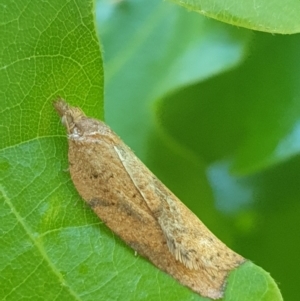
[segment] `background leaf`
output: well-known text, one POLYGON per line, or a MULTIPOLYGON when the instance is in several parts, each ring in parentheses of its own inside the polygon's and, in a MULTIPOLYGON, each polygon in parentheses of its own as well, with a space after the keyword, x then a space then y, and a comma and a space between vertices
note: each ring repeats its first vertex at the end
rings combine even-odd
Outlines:
MULTIPOLYGON (((213 180, 218 180, 218 174, 214 175, 214 166, 207 165, 206 158, 191 149, 182 141, 169 134, 173 130, 161 123, 165 114, 171 117, 176 133, 176 127, 182 126, 181 134, 186 130, 194 132, 197 137, 198 128, 188 128, 180 122, 180 116, 171 115, 173 100, 178 94, 183 103, 181 115, 187 110, 186 118, 189 119, 189 99, 179 90, 197 82, 209 82, 217 74, 224 74, 240 64, 252 51, 250 43, 253 33, 214 22, 165 3, 156 2, 124 1, 117 4, 106 1, 99 1, 97 5, 97 21, 105 55, 106 93, 106 120, 134 150, 164 183, 169 187, 224 241, 238 251, 241 238, 248 235, 257 226, 256 211, 249 206, 252 191, 246 191, 246 199, 243 187, 243 180, 224 182, 227 194, 217 193, 220 189, 213 187, 213 180), (219 203, 226 207, 227 197, 231 201, 227 207, 234 207, 227 212, 222 211, 219 203), (182 58, 190 58, 179 68, 175 68, 182 58), (163 109, 156 105, 159 99, 163 109), (237 184, 231 194, 232 184, 237 184), (174 34, 177 39, 170 39, 174 34), (218 212, 215 207, 217 200, 218 212), (161 11, 168 11, 163 15, 161 11)), ((275 284, 270 281, 270 288, 255 287, 267 293, 264 300, 282 299, 275 284)), ((243 295, 242 290, 235 287, 234 292, 243 295)), ((254 184, 257 179, 250 179, 254 184)), ((255 275, 252 270, 248 275, 255 275)), ((234 294, 224 299, 233 298, 234 294)), ((253 301, 258 296, 253 294, 253 301)), ((215 109, 210 112, 205 113, 213 114, 215 109)), ((251 300, 248 295, 245 300, 251 300)), ((236 122, 230 119, 235 126, 236 122)), ((194 94, 194 98, 200 95, 194 94)))
POLYGON ((155 1, 148 3, 144 1, 124 1, 117 4, 104 0, 97 2, 97 23, 104 49, 105 69, 106 121, 142 157, 145 149, 144 144, 149 132, 153 130, 153 120, 149 109, 154 100, 197 81, 206 79, 216 74, 232 68, 244 58, 251 35, 250 32, 232 27, 225 27, 220 23, 202 17, 194 13, 188 13, 183 9, 172 4, 155 1))
POLYGON ((267 32, 287 34, 296 33, 300 32, 300 22, 298 13, 300 9, 300 3, 296 0, 289 0, 285 1, 275 0, 266 1, 262 0, 251 1, 225 0, 172 0, 179 4, 209 17, 234 25, 244 27, 249 29, 267 32))
POLYGON ((251 55, 240 68, 185 89, 164 99, 157 107, 158 122, 176 139, 209 162, 230 157, 232 161, 232 168, 236 173, 244 174, 256 172, 285 160, 299 153, 300 149, 299 136, 300 102, 300 89, 299 85, 300 67, 298 56, 300 44, 298 35, 287 37, 278 36, 276 37, 265 34, 256 33, 251 46, 252 48, 251 55))
MULTIPOLYGON (((298 211, 299 188, 298 177, 299 170, 297 140, 291 139, 293 147, 284 147, 282 153, 275 156, 273 150, 284 141, 297 122, 297 78, 297 54, 298 36, 282 37, 237 30, 243 36, 233 44, 243 46, 235 64, 197 78, 188 86, 159 93, 155 92, 168 74, 168 67, 159 60, 151 60, 151 55, 159 47, 161 51, 168 46, 176 52, 176 44, 162 43, 152 36, 146 39, 148 48, 142 48, 141 44, 133 42, 138 34, 134 29, 143 28, 141 24, 135 25, 136 19, 129 14, 137 7, 129 1, 109 5, 103 0, 97 10, 99 29, 105 52, 106 70, 106 120, 166 184, 224 241, 237 251, 269 271, 278 282, 286 299, 294 300, 298 294, 296 282, 300 242, 295 232, 299 228, 298 211), (135 56, 127 56, 132 65, 125 68, 127 55, 122 64, 110 65, 110 60, 114 60, 116 55, 110 57, 108 53, 135 53, 137 44, 145 61, 149 58, 149 64, 134 60, 135 56), (122 112, 128 112, 128 118, 123 117, 122 112), (236 175, 229 173, 233 168, 236 175), (157 79, 155 85, 149 84, 157 79), (114 77, 119 79, 116 84, 114 77), (131 28, 131 34, 126 32, 131 28), (116 46, 122 43, 122 48, 116 46), (285 118, 279 112, 284 112, 285 118)), ((213 60, 226 61, 220 52, 217 57, 214 50, 203 47, 187 69, 191 72, 205 72, 213 60)), ((230 49, 230 40, 223 40, 236 29, 201 17, 202 22, 222 27, 220 33, 211 36, 223 41, 221 48, 230 49)), ((185 12, 190 21, 195 14, 185 12)), ((158 26, 162 32, 167 26, 158 26)), ((181 35, 177 35, 180 46, 181 35)), ((168 17, 172 8, 168 8, 168 17)), ((195 31, 200 26, 193 26, 195 31)))

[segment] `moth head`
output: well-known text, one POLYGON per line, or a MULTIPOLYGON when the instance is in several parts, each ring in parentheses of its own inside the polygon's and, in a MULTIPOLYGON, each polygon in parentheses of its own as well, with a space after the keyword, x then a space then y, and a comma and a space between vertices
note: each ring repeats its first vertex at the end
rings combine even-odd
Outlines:
POLYGON ((53 104, 56 110, 61 117, 62 124, 66 127, 68 134, 72 133, 76 125, 81 118, 85 116, 85 115, 81 109, 77 107, 73 107, 68 105, 63 99, 56 100, 53 104))

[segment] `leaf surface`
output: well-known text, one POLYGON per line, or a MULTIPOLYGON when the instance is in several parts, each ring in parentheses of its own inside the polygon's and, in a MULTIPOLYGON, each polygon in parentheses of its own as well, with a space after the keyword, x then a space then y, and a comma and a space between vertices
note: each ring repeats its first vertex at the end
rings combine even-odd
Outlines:
POLYGON ((300 24, 298 12, 300 11, 300 3, 296 0, 289 0, 285 1, 275 0, 266 1, 262 0, 249 1, 227 0, 172 0, 175 2, 189 9, 200 13, 204 15, 215 19, 224 22, 241 27, 244 27, 249 29, 273 33, 290 34, 300 32, 300 24))

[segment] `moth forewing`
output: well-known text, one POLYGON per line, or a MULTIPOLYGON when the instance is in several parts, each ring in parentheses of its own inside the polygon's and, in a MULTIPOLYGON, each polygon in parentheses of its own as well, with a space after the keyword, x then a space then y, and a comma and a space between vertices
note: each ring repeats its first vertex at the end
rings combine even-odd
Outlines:
POLYGON ((157 220, 165 236, 170 252, 181 262, 190 269, 207 269, 207 273, 215 274, 215 270, 228 270, 234 268, 236 258, 240 257, 235 252, 228 252, 228 248, 210 232, 198 218, 167 188, 153 175, 150 171, 133 153, 129 148, 124 145, 118 145, 114 147, 118 154, 123 165, 135 186, 139 190, 152 213, 157 220))
POLYGON ((162 184, 109 127, 102 122, 85 116, 81 109, 70 106, 61 99, 53 104, 61 117, 68 133, 70 174, 76 188, 79 193, 108 227, 118 235, 130 246, 140 254, 148 258, 154 265, 173 276, 180 282, 203 296, 215 299, 222 297, 224 285, 228 273, 244 261, 242 257, 231 250, 215 237, 193 213, 167 188, 162 184))

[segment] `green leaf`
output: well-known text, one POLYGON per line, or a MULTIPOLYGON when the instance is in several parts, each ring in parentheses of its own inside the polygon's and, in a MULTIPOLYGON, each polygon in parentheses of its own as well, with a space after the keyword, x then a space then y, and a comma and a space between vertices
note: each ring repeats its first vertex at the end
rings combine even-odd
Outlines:
POLYGON ((277 0, 266 1, 262 0, 251 1, 225 0, 171 0, 183 6, 209 17, 234 25, 260 31, 275 33, 290 34, 300 32, 300 23, 299 19, 300 3, 296 0, 281 1, 277 0))
MULTIPOLYGON (((95 33, 92 1, 54 1, 50 2, 36 1, 11 2, 1 3, 0 46, 0 95, 1 99, 0 154, 1 199, 0 206, 1 224, 0 237, 0 297, 6 300, 64 300, 79 299, 80 287, 84 286, 81 277, 75 277, 70 271, 71 266, 82 275, 86 272, 85 264, 78 264, 90 260, 84 251, 87 245, 92 249, 93 228, 88 229, 86 212, 73 206, 75 192, 68 173, 63 171, 67 166, 66 154, 67 150, 65 134, 52 107, 52 101, 60 95, 75 103, 79 104, 87 111, 99 117, 103 115, 102 104, 103 81, 102 64, 98 40, 95 33), (90 235, 82 234, 89 231, 90 235)), ((98 220, 94 218, 94 223, 99 224, 98 220)))
POLYGON ((250 262, 247 262, 230 274, 228 281, 229 283, 226 289, 225 296, 224 300, 229 301, 241 300, 254 301, 264 301, 279 300, 283 300, 281 296, 280 292, 274 280, 262 269, 250 262))
MULTIPOLYGON (((59 1, 54 5, 47 2, 27 1, 17 6, 14 2, 2 6, 0 53, 0 65, 1 98, 4 105, 1 112, 2 125, 0 129, 1 139, 0 144, 1 148, 15 145, 22 142, 52 133, 57 132, 57 128, 50 130, 50 125, 53 129, 56 121, 52 115, 51 101, 59 96, 66 97, 76 103, 80 103, 82 107, 87 107, 86 102, 93 103, 86 109, 90 112, 96 107, 95 103, 98 99, 98 108, 101 108, 102 73, 100 56, 98 43, 93 25, 93 17, 91 13, 92 3, 88 1, 80 5, 75 1, 67 2, 59 1)), ((97 117, 102 117, 101 109, 98 109, 97 117)))
MULTIPOLYGON (((0 177, 0 213, 1 217, 0 240, 0 295, 6 300, 120 300, 156 300, 160 299, 183 300, 207 300, 192 292, 139 256, 135 257, 133 251, 111 233, 80 199, 67 173, 67 143, 64 131, 52 107, 52 101, 60 95, 74 105, 78 105, 89 115, 102 119, 102 92, 103 87, 102 64, 98 41, 96 36, 91 1, 72 1, 51 2, 29 1, 16 4, 12 2, 4 5, 0 21, 0 72, 1 124, 0 177)), ((203 19, 194 18, 179 8, 170 11, 167 3, 153 5, 153 13, 144 5, 135 6, 125 1, 118 4, 112 4, 106 15, 111 17, 123 12, 125 19, 117 18, 123 27, 116 26, 113 32, 116 49, 109 50, 104 38, 105 54, 115 56, 115 64, 108 65, 107 90, 107 116, 114 126, 121 128, 123 133, 131 133, 125 139, 133 142, 146 155, 145 141, 159 139, 147 106, 157 98, 180 87, 230 69, 240 63, 244 57, 250 34, 203 19), (178 34, 184 37, 181 24, 186 24, 191 36, 176 50, 178 43, 178 34), (128 18, 134 22, 147 20, 142 35, 136 29, 137 24, 129 24, 127 14, 133 10, 137 12, 128 18), (161 49, 155 52, 159 40, 162 46, 168 37, 174 38, 161 58, 161 49), (139 35, 131 44, 123 49, 119 43, 134 36, 133 32, 139 35), (142 44, 143 40, 153 42, 148 58, 143 59, 148 45, 142 44), (149 41, 147 35, 157 33, 158 29, 165 29, 167 33, 154 35, 149 41), (140 74, 135 74, 136 68, 141 62, 145 68, 140 74), (147 127, 134 133, 139 121, 147 127), (202 54, 206 54, 198 65, 194 63, 202 54), (126 35, 122 35, 121 28, 125 29, 132 28, 126 35), (150 19, 142 19, 141 11, 150 19), (114 103, 111 96, 119 97, 114 103), (219 35, 224 37, 220 44, 219 35), (207 68, 202 68, 207 60, 207 68), (189 72, 191 66, 197 67, 189 72), (142 78, 141 73, 148 73, 142 78), (167 64, 161 65, 166 60, 167 64)), ((172 169, 177 160, 177 172, 183 176, 188 173, 192 176, 181 181, 174 172, 173 177, 166 176, 170 182, 178 181, 182 196, 186 191, 193 202, 191 206, 197 212, 205 212, 208 223, 226 231, 219 236, 231 245, 236 244, 236 239, 227 218, 215 212, 212 201, 213 195, 206 177, 206 165, 192 154, 186 155, 186 149, 170 141, 165 150, 171 146, 169 153, 158 150, 167 168, 172 169), (201 205, 197 201, 200 194, 204 199, 201 205)), ((155 160, 154 152, 148 158, 152 165, 161 164, 155 160)))

